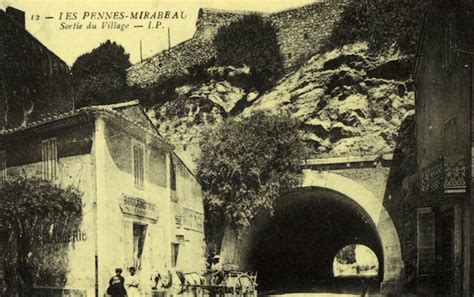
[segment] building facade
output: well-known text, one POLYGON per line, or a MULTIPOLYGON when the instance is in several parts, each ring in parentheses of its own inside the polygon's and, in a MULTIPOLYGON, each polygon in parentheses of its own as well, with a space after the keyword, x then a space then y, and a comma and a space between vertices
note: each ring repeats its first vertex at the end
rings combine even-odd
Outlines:
POLYGON ((21 126, 26 126, 29 122, 36 121, 49 116, 66 112, 73 109, 74 100, 69 68, 64 61, 51 51, 25 29, 25 12, 8 6, 5 11, 0 9, 0 130, 21 126))
POLYGON ((35 287, 39 290, 46 290, 48 296, 104 296, 114 270, 120 267, 125 271, 132 266, 137 267, 140 280, 140 289, 143 296, 151 294, 150 275, 175 269, 185 272, 205 270, 205 246, 203 224, 203 204, 201 186, 188 168, 159 135, 137 101, 107 106, 88 107, 33 123, 29 126, 6 130, 0 136, 0 149, 6 178, 18 174, 30 176, 41 176, 63 186, 74 185, 83 193, 81 222, 71 231, 61 232, 61 225, 48 242, 36 247, 32 252, 35 265, 35 287))
POLYGON ((472 126, 472 118, 474 48, 474 23, 472 17, 474 5, 472 1, 436 1, 426 15, 420 42, 416 70, 416 141, 417 165, 416 186, 417 191, 416 214, 416 282, 419 291, 437 292, 449 296, 471 296, 474 291, 473 257, 474 225, 472 182, 472 151, 473 147, 472 126))

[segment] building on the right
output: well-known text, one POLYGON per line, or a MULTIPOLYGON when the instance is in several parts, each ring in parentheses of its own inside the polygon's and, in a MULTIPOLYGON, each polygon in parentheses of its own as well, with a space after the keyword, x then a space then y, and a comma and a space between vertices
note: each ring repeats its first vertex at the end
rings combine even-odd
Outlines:
POLYGON ((417 154, 416 249, 416 284, 419 291, 435 292, 444 296, 472 296, 474 292, 474 237, 474 200, 472 188, 473 180, 473 169, 474 131, 472 126, 474 82, 474 0, 459 0, 457 1, 435 1, 425 15, 416 62, 416 150, 417 154))

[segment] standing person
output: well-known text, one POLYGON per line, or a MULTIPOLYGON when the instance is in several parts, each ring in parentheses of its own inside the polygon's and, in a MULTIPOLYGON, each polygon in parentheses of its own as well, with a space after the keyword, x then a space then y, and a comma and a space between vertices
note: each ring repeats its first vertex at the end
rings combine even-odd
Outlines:
POLYGON ((162 284, 162 278, 161 273, 157 270, 150 276, 152 290, 158 290, 161 288, 162 284))
POLYGON ((127 283, 126 283, 128 295, 128 297, 140 297, 139 288, 139 279, 137 275, 136 274, 136 268, 134 267, 130 267, 129 270, 130 275, 127 279, 127 283))
POLYGON ((221 284, 224 279, 225 274, 223 270, 223 266, 221 262, 220 261, 220 257, 219 255, 215 255, 213 259, 211 270, 213 274, 213 281, 215 285, 217 285, 221 284))
POLYGON ((121 268, 116 268, 115 271, 116 275, 111 278, 109 282, 109 286, 107 290, 107 294, 113 297, 123 297, 127 296, 127 292, 124 286, 125 281, 123 276, 121 276, 122 270, 121 268))
MULTIPOLYGON (((161 287, 165 289, 167 289, 171 288, 173 282, 172 281, 172 274, 170 270, 168 270, 163 276, 161 287)), ((165 268, 166 270, 166 267, 165 268)))

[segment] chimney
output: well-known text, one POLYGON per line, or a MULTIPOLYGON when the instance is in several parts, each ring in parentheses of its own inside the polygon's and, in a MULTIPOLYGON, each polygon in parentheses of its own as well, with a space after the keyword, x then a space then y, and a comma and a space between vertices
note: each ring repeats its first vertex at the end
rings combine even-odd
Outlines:
POLYGON ((6 13, 13 19, 23 28, 25 28, 25 12, 21 10, 11 7, 7 7, 6 9, 6 13))

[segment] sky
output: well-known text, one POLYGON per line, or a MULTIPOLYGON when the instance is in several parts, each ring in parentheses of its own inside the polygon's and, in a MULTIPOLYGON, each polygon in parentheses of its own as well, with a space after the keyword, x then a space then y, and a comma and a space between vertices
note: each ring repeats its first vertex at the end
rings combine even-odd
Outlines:
POLYGON ((88 0, 41 0, 0 0, 0 9, 4 9, 9 6, 25 11, 26 27, 29 32, 71 66, 77 57, 92 50, 108 39, 121 44, 130 55, 131 63, 140 62, 140 42, 142 46, 142 59, 147 58, 168 47, 168 29, 169 27, 171 47, 193 36, 199 8, 207 8, 248 11, 273 12, 300 6, 317 1, 317 0, 180 0, 164 0, 120 1, 104 0, 100 1, 88 0), (106 13, 111 14, 115 12, 129 17, 133 14, 150 14, 169 11, 171 15, 177 14, 180 18, 174 19, 132 20, 128 18, 119 20, 101 19, 99 15, 106 13), (88 24, 95 24, 97 29, 87 29, 88 24), (115 28, 129 24, 127 29, 121 30, 115 28))

